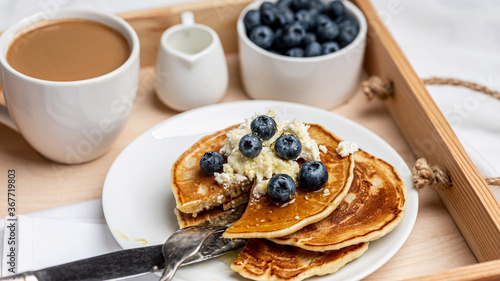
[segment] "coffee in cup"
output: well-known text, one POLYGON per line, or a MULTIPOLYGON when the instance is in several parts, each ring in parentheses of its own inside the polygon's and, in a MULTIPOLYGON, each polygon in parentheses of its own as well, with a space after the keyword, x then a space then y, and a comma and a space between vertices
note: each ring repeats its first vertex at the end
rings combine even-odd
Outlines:
POLYGON ((124 36, 114 29, 101 23, 89 20, 74 18, 75 19, 51 20, 41 25, 20 35, 11 43, 7 52, 7 62, 17 71, 34 78, 52 81, 73 81, 89 79, 103 75, 116 69, 126 61, 130 54, 130 48, 124 36))

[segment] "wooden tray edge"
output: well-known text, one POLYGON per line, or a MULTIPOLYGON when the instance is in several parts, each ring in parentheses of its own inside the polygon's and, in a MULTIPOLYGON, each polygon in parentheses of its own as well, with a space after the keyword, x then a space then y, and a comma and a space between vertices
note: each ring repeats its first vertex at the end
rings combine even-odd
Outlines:
POLYGON ((483 281, 492 281, 500 279, 500 260, 494 260, 496 261, 491 261, 468 266, 464 266, 459 268, 419 277, 408 279, 403 280, 405 281, 439 281, 443 280, 466 281, 470 280, 483 281))
POLYGON ((430 162, 438 165, 448 171, 453 183, 453 187, 447 190, 438 193, 475 256, 479 262, 496 260, 500 259, 500 205, 470 159, 458 139, 419 78, 413 70, 400 49, 375 11, 369 1, 353 0, 366 15, 369 25, 365 69, 370 75, 377 75, 387 82, 392 82, 395 90, 394 97, 387 101, 386 105, 417 157, 424 157, 430 162))

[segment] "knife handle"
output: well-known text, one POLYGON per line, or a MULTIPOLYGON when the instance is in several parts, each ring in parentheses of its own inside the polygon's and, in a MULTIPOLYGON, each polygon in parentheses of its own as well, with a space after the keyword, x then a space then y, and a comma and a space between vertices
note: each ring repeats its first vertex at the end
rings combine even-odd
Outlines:
POLYGON ((165 260, 162 253, 161 245, 152 246, 118 251, 107 254, 56 266, 34 271, 22 273, 2 278, 0 280, 5 281, 49 281, 90 280, 102 280, 142 274, 151 273, 162 268, 164 264, 165 260))

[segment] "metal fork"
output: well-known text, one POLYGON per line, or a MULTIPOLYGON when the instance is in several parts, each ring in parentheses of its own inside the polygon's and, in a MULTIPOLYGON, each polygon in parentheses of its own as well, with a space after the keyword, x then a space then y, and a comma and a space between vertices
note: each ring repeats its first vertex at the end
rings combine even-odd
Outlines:
POLYGON ((179 266, 188 264, 192 261, 195 262, 215 257, 228 252, 228 250, 235 249, 241 247, 246 243, 246 239, 230 239, 222 238, 222 233, 226 230, 227 226, 197 226, 179 230, 169 237, 163 246, 162 251, 165 258, 166 262, 160 281, 170 281, 173 277, 179 266))
POLYGON ((244 246, 247 240, 241 239, 235 240, 222 238, 222 234, 227 226, 197 226, 176 231, 163 245, 158 245, 118 251, 94 257, 38 270, 21 273, 2 278, 0 280, 13 281, 72 280, 78 281, 87 280, 107 280, 147 274, 165 267, 161 280, 170 280, 181 263, 188 264, 206 260, 226 253, 244 246))

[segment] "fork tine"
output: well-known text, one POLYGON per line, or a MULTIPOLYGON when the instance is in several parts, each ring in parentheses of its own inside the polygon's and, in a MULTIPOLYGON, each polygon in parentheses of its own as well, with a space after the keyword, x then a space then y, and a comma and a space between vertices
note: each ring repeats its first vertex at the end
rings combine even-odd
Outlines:
POLYGON ((169 237, 163 246, 162 249, 165 259, 165 266, 160 281, 170 281, 173 277, 179 266, 185 261, 196 254, 202 247, 205 241, 214 233, 224 231, 228 226, 196 226, 179 230, 169 237))

